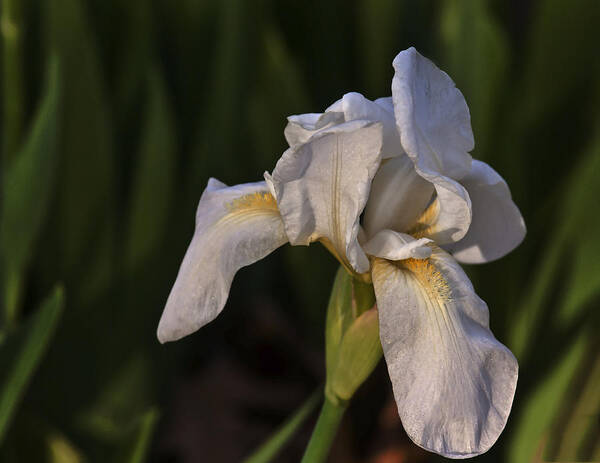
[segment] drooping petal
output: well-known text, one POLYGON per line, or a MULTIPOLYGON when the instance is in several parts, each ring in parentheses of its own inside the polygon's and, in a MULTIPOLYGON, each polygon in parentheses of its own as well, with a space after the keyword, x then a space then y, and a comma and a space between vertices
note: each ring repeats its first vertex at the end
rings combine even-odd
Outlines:
POLYGON ((289 116, 287 125, 283 132, 290 147, 306 142, 313 135, 320 130, 344 122, 344 116, 342 112, 327 112, 323 113, 311 113, 289 116))
POLYGON ((473 216, 470 227, 466 235, 459 242, 449 245, 449 249, 457 260, 466 263, 483 263, 497 259, 505 255, 519 245, 525 236, 526 230, 525 224, 519 210, 512 200, 510 191, 504 179, 493 169, 488 165, 480 161, 474 160, 472 164, 472 169, 468 176, 464 177, 461 182, 467 190, 471 199, 473 216))
POLYGON ((394 114, 384 107, 366 98, 362 94, 355 92, 351 92, 344 95, 342 99, 342 108, 344 115, 345 121, 360 120, 365 120, 381 122, 383 126, 383 136, 382 159, 386 159, 402 155, 403 151, 395 121, 394 114))
POLYGON ((240 268, 255 263, 288 241, 275 199, 264 182, 250 183, 229 187, 214 179, 210 179, 198 205, 195 231, 168 299, 158 327, 158 339, 162 342, 173 341, 192 333, 215 318, 224 307, 234 275, 240 268))
POLYGON ((417 220, 426 208, 434 193, 433 185, 418 175, 415 170, 412 162, 405 154, 383 162, 373 180, 371 191, 364 215, 363 224, 368 237, 371 237, 380 230, 389 229, 405 233, 417 220))
POLYGON ((396 120, 400 133, 403 147, 413 160, 418 171, 425 175, 444 176, 459 180, 470 172, 471 157, 468 152, 474 148, 474 141, 470 123, 470 114, 463 96, 449 76, 411 47, 397 55, 393 62, 395 73, 392 83, 392 93, 396 120))
POLYGON ((382 230, 367 242, 363 246, 363 250, 370 255, 394 261, 408 259, 408 258, 423 259, 431 256, 432 250, 427 244, 433 241, 426 238, 416 239, 409 235, 389 230, 382 230))
POLYGON ((308 143, 295 146, 287 150, 277 164, 271 179, 290 243, 294 245, 307 245, 319 239, 336 254, 338 258, 360 273, 367 272, 369 263, 357 240, 359 229, 359 218, 368 198, 370 185, 380 163, 382 136, 382 124, 365 121, 353 121, 326 129, 313 136, 308 143))
POLYGON ((489 328, 487 306, 475 293, 470 281, 455 260, 438 247, 428 260, 410 259, 393 263, 382 259, 374 259, 372 276, 380 318, 380 337, 399 412, 404 428, 415 443, 423 448, 451 458, 466 458, 483 453, 495 442, 504 427, 511 408, 518 375, 517 361, 509 350, 495 339, 489 328))

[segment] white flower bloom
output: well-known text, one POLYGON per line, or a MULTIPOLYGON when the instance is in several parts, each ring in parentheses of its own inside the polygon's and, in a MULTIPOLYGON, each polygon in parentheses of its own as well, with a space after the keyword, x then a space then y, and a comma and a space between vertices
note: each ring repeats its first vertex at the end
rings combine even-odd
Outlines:
POLYGON ((351 273, 373 282, 379 313, 380 337, 402 423, 411 439, 423 448, 453 458, 465 458, 483 453, 496 441, 506 422, 511 407, 518 374, 517 361, 508 349, 496 340, 489 329, 487 305, 475 293, 471 283, 457 262, 481 263, 496 259, 513 250, 525 236, 525 224, 503 179, 488 164, 470 158, 474 144, 468 108, 462 95, 448 76, 411 47, 395 57, 391 97, 371 101, 357 93, 346 94, 323 113, 291 116, 284 132, 290 146, 265 182, 228 187, 211 179, 199 203, 196 230, 160 322, 157 336, 163 342, 181 338, 209 322, 223 309, 235 271, 263 257, 287 241, 294 245, 307 245, 317 240, 325 245, 351 273))

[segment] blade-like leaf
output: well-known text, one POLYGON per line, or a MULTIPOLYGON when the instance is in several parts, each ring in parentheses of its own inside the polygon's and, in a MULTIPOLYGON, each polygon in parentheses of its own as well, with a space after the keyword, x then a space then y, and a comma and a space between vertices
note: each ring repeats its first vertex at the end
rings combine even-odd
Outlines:
POLYGON ((532 15, 535 21, 531 30, 530 48, 524 52, 527 57, 522 100, 520 104, 520 113, 526 124, 536 120, 553 111, 576 91, 585 88, 584 84, 589 81, 593 82, 594 62, 592 58, 597 56, 597 44, 600 39, 600 30, 597 26, 600 19, 600 8, 595 0, 572 0, 566 9, 563 0, 546 0, 534 3, 535 10, 532 15))
MULTIPOLYGON (((59 204, 53 228, 57 242, 56 249, 60 258, 55 255, 45 259, 58 262, 60 274, 70 286, 77 290, 70 296, 79 307, 81 298, 89 300, 105 288, 112 275, 113 242, 115 205, 114 196, 115 177, 113 136, 106 88, 99 56, 85 10, 86 4, 80 0, 51 0, 44 2, 43 17, 48 35, 48 48, 60 56, 64 79, 68 84, 64 89, 60 148, 62 156, 60 176, 59 204), (86 271, 81 273, 79 265, 85 265, 86 271)), ((53 265, 49 271, 56 273, 53 265)))
POLYGON ((444 68, 455 81, 468 102, 476 141, 476 158, 485 159, 489 156, 487 140, 493 136, 494 117, 497 117, 500 93, 508 68, 508 45, 504 32, 495 21, 489 10, 489 2, 485 0, 447 0, 444 4, 441 16, 441 33, 448 69, 444 68))
POLYGON ((510 443, 508 451, 508 462, 527 462, 534 461, 534 455, 542 456, 546 447, 550 429, 556 416, 560 409, 562 401, 556 399, 563 397, 577 369, 584 354, 588 340, 587 332, 583 332, 578 338, 568 349, 560 359, 556 359, 555 366, 527 400, 519 415, 512 419, 517 421, 511 425, 513 438, 510 443))
POLYGON ((64 297, 62 287, 58 286, 28 323, 6 340, 2 345, 0 352, 0 442, 1 442, 20 403, 26 391, 28 383, 44 355, 58 324, 64 304, 64 297))
POLYGON ((590 206, 589 200, 600 196, 600 190, 597 178, 600 171, 600 138, 596 138, 562 189, 566 193, 558 211, 557 223, 561 224, 554 232, 537 272, 535 281, 511 324, 511 338, 510 347, 520 359, 530 346, 527 342, 541 326, 540 320, 544 313, 544 307, 552 293, 552 286, 556 281, 561 266, 566 265, 571 266, 564 294, 564 302, 557 307, 558 324, 563 325, 573 319, 592 297, 600 291, 600 281, 597 270, 598 264, 597 253, 593 251, 599 247, 594 237, 600 233, 600 220, 593 214, 589 214, 590 206), (569 263, 562 262, 565 255, 573 256, 569 263), (585 228, 586 234, 580 234, 585 228))
POLYGON ((243 463, 267 463, 273 460, 292 436, 296 433, 298 429, 319 403, 321 396, 321 389, 309 397, 279 429, 263 444, 250 456, 243 463))
POLYGON ((158 422, 159 412, 155 408, 151 408, 139 418, 129 440, 116 459, 116 463, 142 463, 147 461, 147 456, 155 429, 158 422))
POLYGON ((555 461, 593 461, 586 455, 585 442, 588 437, 598 438, 598 427, 597 418, 600 412, 600 358, 596 358, 595 362, 585 372, 588 376, 580 394, 576 397, 573 404, 566 404, 569 408, 569 416, 564 420, 555 424, 556 432, 556 439, 559 443, 555 461))
POLYGON ((157 249, 166 227, 172 192, 175 158, 175 129, 172 112, 163 79, 159 71, 155 68, 148 73, 147 103, 144 113, 146 118, 142 132, 137 167, 133 184, 133 194, 129 218, 129 234, 127 254, 127 269, 132 271, 157 249))
POLYGON ((358 3, 359 13, 357 17, 359 38, 358 44, 365 85, 363 92, 370 98, 388 95, 390 90, 390 82, 393 70, 391 64, 393 57, 399 52, 398 45, 398 31, 402 30, 402 19, 405 15, 406 3, 395 0, 362 0, 358 3))
POLYGON ((34 245, 38 237, 47 214, 54 187, 57 162, 57 137, 60 106, 61 81, 59 61, 54 57, 49 60, 47 76, 47 88, 29 134, 23 147, 16 157, 6 167, 2 184, 3 188, 1 200, 2 219, 0 223, 0 243, 3 269, 5 278, 5 304, 8 320, 13 321, 18 303, 21 274, 29 263, 34 245))

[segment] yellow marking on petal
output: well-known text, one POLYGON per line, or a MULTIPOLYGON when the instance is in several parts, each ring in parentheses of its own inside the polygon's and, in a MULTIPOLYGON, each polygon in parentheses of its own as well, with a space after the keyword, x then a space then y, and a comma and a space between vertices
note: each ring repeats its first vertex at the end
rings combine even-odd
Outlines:
POLYGON ((415 276, 417 280, 429 294, 442 303, 448 302, 451 299, 452 293, 451 289, 443 275, 441 273, 429 259, 418 259, 411 258, 400 261, 396 261, 396 265, 409 271, 415 276))
POLYGON ((265 210, 278 212, 277 202, 271 193, 266 191, 261 191, 253 193, 247 194, 233 200, 225 205, 230 213, 265 210))
POLYGON ((340 137, 336 134, 336 148, 334 156, 331 159, 332 163, 331 170, 332 174, 331 189, 331 196, 330 229, 332 234, 331 243, 337 252, 337 255, 341 257, 348 263, 346 257, 345 241, 342 232, 342 228, 340 223, 341 205, 341 189, 340 185, 342 176, 342 157, 340 151, 340 137))
POLYGON ((406 232, 417 239, 430 236, 437 231, 435 223, 439 215, 440 209, 440 205, 436 197, 421 214, 417 219, 415 224, 406 232))

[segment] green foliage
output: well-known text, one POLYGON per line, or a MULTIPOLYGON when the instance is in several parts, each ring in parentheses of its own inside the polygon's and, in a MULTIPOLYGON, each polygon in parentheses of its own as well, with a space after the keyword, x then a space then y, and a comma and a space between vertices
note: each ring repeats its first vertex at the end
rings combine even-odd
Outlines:
POLYGON ((126 442, 116 460, 117 463, 142 463, 147 461, 149 448, 151 444, 151 440, 158 421, 159 415, 157 409, 151 408, 141 416, 131 432, 131 436, 127 436, 126 442))
POLYGON ((54 334, 64 307, 64 297, 62 287, 57 287, 31 319, 16 332, 7 338, 2 344, 2 350, 0 354, 0 371, 2 371, 2 377, 0 381, 0 443, 2 442, 18 407, 23 398, 33 374, 40 363, 54 334))
MULTIPOLYGON (((600 34, 600 8, 596 0, 513 2, 510 8, 496 0, 306 2, 61 0, 41 2, 2 2, 2 135, 0 219, 2 325, 0 335, 0 457, 1 461, 145 461, 163 437, 156 433, 174 407, 175 380, 197 363, 203 366, 246 327, 253 329, 247 294, 267 305, 273 301, 301 335, 308 358, 325 347, 327 364, 374 353, 378 345, 349 339, 367 333, 376 340, 372 292, 341 269, 336 278, 325 324, 325 311, 336 262, 320 247, 284 249, 235 278, 229 310, 200 334, 174 346, 159 346, 153 333, 193 228, 195 206, 210 175, 230 184, 259 180, 286 148, 283 132, 288 114, 320 111, 350 90, 373 98, 390 94, 391 62, 396 52, 413 45, 440 65, 454 79, 469 103, 476 140, 475 156, 490 163, 506 179, 529 227, 525 242, 507 258, 485 266, 467 268, 478 293, 489 305, 493 331, 519 358, 520 379, 511 417, 499 442, 480 461, 528 462, 533 459, 598 460, 597 422, 580 418, 600 414, 597 335, 600 294, 600 221, 596 210, 600 191, 600 68, 596 57, 600 34), (38 308, 57 281, 64 282, 67 303, 58 289, 38 308), (327 346, 322 346, 322 328, 326 328, 327 346), (371 330, 356 329, 367 321, 371 330)), ((333 381, 334 368, 327 368, 327 381, 339 398, 347 398, 364 378, 355 371, 333 381)), ((300 425, 292 420, 271 450, 300 425)))
POLYGON ((321 398, 321 391, 319 390, 307 399, 301 406, 275 433, 250 456, 243 463, 267 463, 274 460, 274 459, 289 439, 296 433, 298 429, 303 423, 311 412, 316 408, 321 398))
POLYGON ((55 56, 49 60, 46 93, 37 112, 30 132, 22 149, 5 167, 3 174, 2 209, 2 221, 0 225, 0 243, 5 293, 5 323, 11 326, 15 321, 19 304, 22 276, 33 255, 33 251, 47 216, 54 189, 57 164, 58 121, 60 116, 60 99, 61 81, 59 63, 55 56))
POLYGON ((147 103, 144 108, 146 116, 142 130, 141 140, 133 184, 131 207, 128 214, 129 225, 126 263, 128 272, 132 272, 146 261, 160 243, 165 234, 168 223, 169 206, 172 200, 173 187, 172 182, 175 166, 176 152, 173 116, 167 96, 164 80, 156 68, 148 71, 147 96, 147 103))

